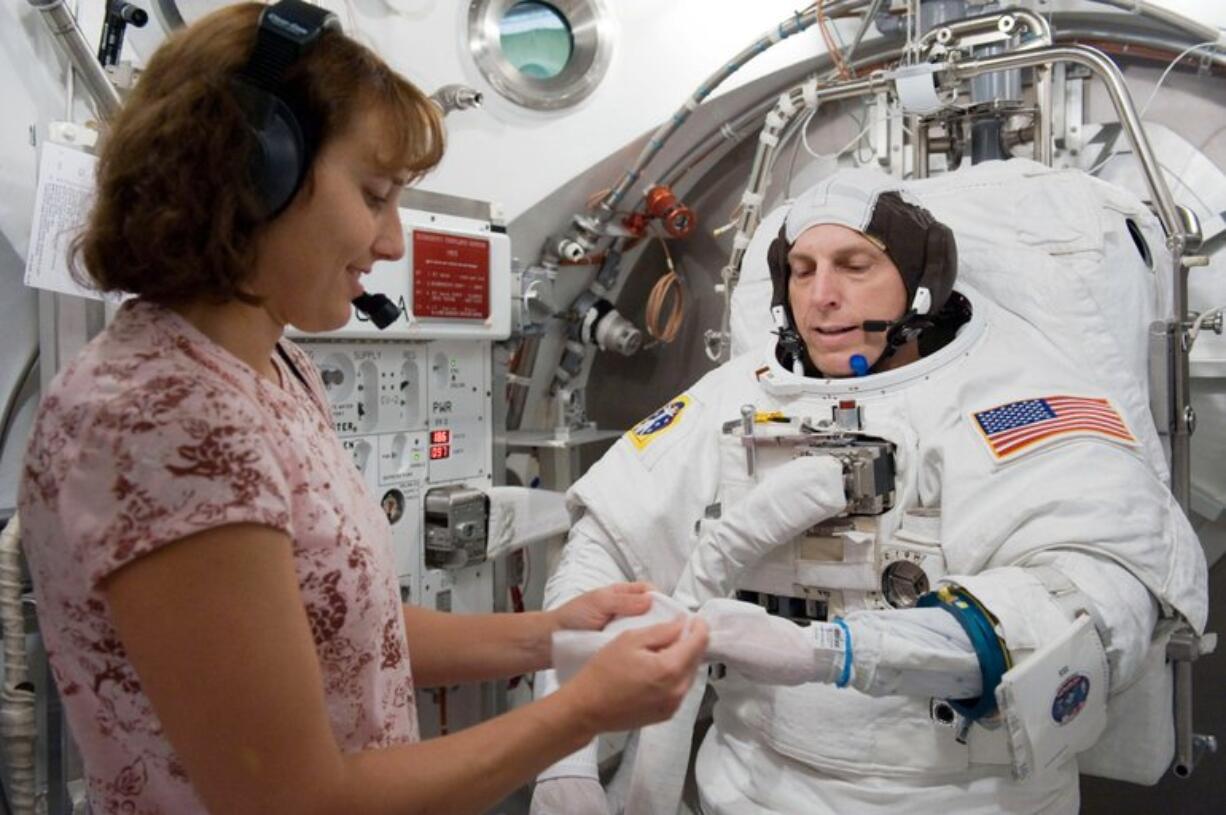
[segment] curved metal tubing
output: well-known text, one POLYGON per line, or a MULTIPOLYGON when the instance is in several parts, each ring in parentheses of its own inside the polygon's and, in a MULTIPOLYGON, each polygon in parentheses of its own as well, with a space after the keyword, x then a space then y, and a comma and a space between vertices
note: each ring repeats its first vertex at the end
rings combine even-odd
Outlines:
POLYGON ((30 6, 42 12, 41 16, 49 31, 68 57, 73 68, 81 78, 94 105, 97 116, 104 123, 110 121, 121 107, 122 102, 117 90, 95 57, 73 15, 61 0, 28 0, 30 6))
MULTIPOLYGON (((1057 62, 1069 62, 1089 68, 1106 86, 1123 129, 1128 137, 1139 160, 1159 217, 1168 234, 1168 247, 1181 254, 1186 242, 1183 226, 1131 98, 1118 67, 1103 52, 1084 46, 1072 45, 1018 52, 969 60, 950 65, 948 69, 954 77, 965 78, 1007 69, 1048 66, 1057 62)), ((1184 298, 1180 298, 1174 305, 1179 313, 1185 310, 1184 298)))

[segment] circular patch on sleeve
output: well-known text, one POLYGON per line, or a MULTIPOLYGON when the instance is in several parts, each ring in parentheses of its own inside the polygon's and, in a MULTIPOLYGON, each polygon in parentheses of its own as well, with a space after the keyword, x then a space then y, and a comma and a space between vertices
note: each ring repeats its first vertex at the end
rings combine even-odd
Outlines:
POLYGON ((1073 720, 1087 704, 1090 688, 1090 680, 1085 674, 1074 674, 1064 680, 1058 688, 1052 703, 1051 712, 1052 717, 1057 725, 1063 725, 1073 720))

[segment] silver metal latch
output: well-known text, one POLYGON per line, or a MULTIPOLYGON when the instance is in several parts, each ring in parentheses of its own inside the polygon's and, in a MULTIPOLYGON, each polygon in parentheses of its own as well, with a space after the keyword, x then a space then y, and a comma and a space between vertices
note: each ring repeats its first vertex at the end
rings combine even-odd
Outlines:
POLYGON ((428 568, 443 569, 457 569, 483 562, 486 558, 488 542, 489 499, 485 492, 459 484, 433 488, 426 493, 424 502, 425 564, 428 568))

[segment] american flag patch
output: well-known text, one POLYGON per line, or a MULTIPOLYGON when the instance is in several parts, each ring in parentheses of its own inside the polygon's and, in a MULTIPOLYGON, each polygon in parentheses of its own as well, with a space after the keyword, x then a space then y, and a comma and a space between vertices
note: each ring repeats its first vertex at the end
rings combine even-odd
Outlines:
POLYGON ((1005 460, 1019 453, 1058 438, 1073 436, 1094 436, 1129 445, 1136 445, 1137 441, 1114 406, 1107 399, 1060 395, 1012 402, 972 414, 976 424, 996 460, 1005 460))

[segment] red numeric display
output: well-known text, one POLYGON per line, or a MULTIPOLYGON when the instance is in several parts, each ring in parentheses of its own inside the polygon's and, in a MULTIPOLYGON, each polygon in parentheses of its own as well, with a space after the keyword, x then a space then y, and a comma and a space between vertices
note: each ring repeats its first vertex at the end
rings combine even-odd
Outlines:
POLYGON ((445 459, 450 457, 450 445, 432 445, 430 448, 430 460, 436 460, 445 459))
POLYGON ((430 443, 433 445, 446 445, 450 443, 451 437, 450 430, 443 429, 441 430, 433 430, 431 433, 430 443))

